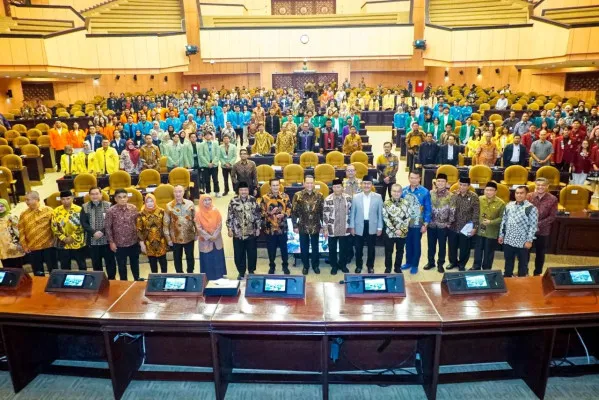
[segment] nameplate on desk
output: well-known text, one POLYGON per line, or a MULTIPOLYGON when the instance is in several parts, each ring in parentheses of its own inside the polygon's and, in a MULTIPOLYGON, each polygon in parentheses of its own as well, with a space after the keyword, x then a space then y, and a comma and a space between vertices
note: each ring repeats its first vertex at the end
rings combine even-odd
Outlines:
POLYGON ((207 279, 205 274, 149 274, 146 287, 145 295, 148 296, 177 296, 181 297, 188 296, 203 296, 203 294, 207 279))
POLYGON ((578 290, 599 289, 599 266, 593 267, 554 267, 548 268, 543 277, 544 281, 549 284, 552 289, 557 290, 578 290))
POLYGON ((109 282, 103 271, 81 271, 59 270, 53 270, 48 280, 45 290, 47 292, 57 292, 96 293, 102 290, 104 286, 108 286, 109 282))
POLYGON ((222 278, 217 280, 209 281, 206 285, 204 292, 205 296, 235 296, 239 295, 240 281, 236 279, 235 280, 222 278))
POLYGON ((282 171, 282 167, 280 166, 273 165, 272 167, 274 171, 282 171))
POLYGON ((288 275, 248 275, 245 290, 245 296, 249 298, 284 298, 301 299, 305 298, 305 286, 306 280, 304 276, 300 275, 286 276, 288 275))
POLYGON ((344 280, 339 283, 345 285, 345 296, 352 298, 382 298, 405 297, 405 282, 402 274, 370 274, 366 275, 358 274, 344 274, 344 280))
POLYGON ((20 288, 31 282, 31 278, 26 272, 21 269, 15 268, 2 268, 0 271, 0 292, 5 291, 16 291, 20 288))
POLYGON ((498 270, 484 270, 481 271, 448 272, 444 274, 442 282, 450 294, 503 293, 507 292, 502 271, 498 270))

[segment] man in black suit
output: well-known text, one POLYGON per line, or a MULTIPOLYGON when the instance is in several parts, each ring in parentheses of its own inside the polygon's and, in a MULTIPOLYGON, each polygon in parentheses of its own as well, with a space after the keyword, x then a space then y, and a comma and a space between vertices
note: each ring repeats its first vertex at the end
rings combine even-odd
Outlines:
POLYGON ((520 143, 521 141, 521 137, 519 134, 515 134, 513 139, 513 143, 507 145, 504 150, 503 155, 503 166, 506 168, 512 165, 520 165, 524 167, 528 166, 528 153, 526 147, 520 143))
POLYGON ((92 151, 96 151, 96 150, 101 148, 102 146, 103 137, 101 134, 97 134, 95 126, 91 125, 90 124, 88 134, 85 139, 85 141, 89 142, 92 151))
POLYGON ((437 157, 439 165, 444 165, 448 164, 450 165, 457 166, 458 162, 458 155, 460 151, 460 146, 455 144, 455 135, 449 134, 447 137, 447 144, 441 146, 437 157))
POLYGON ((425 142, 420 145, 418 153, 419 165, 425 165, 436 164, 438 156, 439 151, 439 147, 437 143, 433 140, 433 134, 430 132, 426 134, 426 138, 425 142))
POLYGON ((280 131, 281 126, 279 117, 275 114, 276 110, 272 107, 269 111, 269 115, 266 117, 265 122, 265 130, 274 137, 276 138, 276 136, 280 131))

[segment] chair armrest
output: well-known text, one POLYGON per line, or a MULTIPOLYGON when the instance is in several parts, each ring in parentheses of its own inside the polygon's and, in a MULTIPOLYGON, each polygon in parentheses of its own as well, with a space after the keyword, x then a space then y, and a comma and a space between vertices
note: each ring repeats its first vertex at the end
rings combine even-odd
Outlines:
POLYGON ((558 204, 558 211, 565 211, 566 209, 564 206, 559 203, 558 204))

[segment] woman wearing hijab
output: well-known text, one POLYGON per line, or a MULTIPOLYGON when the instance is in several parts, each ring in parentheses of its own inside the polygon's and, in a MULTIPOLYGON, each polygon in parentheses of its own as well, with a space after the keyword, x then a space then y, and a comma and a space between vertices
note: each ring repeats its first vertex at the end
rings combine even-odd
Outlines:
POLYGON ((137 233, 141 250, 141 252, 147 255, 152 273, 158 273, 158 264, 160 264, 160 273, 167 273, 167 262, 166 255, 168 247, 167 240, 164 234, 163 228, 164 210, 158 207, 156 199, 153 194, 147 194, 145 198, 144 205, 136 220, 137 233))
POLYGON ((91 150, 91 146, 89 141, 85 141, 83 144, 83 150, 75 156, 75 161, 77 165, 78 171, 81 173, 87 173, 91 174, 95 173, 96 162, 95 159, 95 152, 91 150))
MULTIPOLYGON (((121 154, 128 153, 129 158, 132 165, 132 172, 131 173, 138 174, 141 169, 141 164, 140 151, 135 145, 134 141, 130 139, 126 141, 126 150, 121 154)), ((123 169, 127 171, 128 169, 122 168, 123 169)))
POLYGON ((0 199, 0 259, 3 268, 22 268, 25 254, 19 242, 18 217, 10 214, 10 206, 7 200, 0 199))
POLYGON ((195 220, 197 231, 199 235, 200 272, 206 273, 208 280, 216 280, 223 277, 226 273, 226 265, 221 234, 222 226, 222 217, 219 211, 212 205, 212 198, 208 195, 202 195, 199 200, 198 211, 195 216, 195 220))

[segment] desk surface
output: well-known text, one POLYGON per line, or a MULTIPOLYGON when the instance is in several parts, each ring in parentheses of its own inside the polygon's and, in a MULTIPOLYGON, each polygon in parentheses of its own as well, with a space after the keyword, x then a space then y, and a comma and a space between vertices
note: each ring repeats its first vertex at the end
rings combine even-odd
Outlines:
POLYGON ((377 299, 351 298, 345 298, 345 285, 334 283, 324 283, 325 289, 325 316, 327 327, 339 328, 352 327, 369 328, 396 327, 440 327, 441 319, 428 298, 420 283, 408 283, 406 285, 406 297, 386 298, 377 299))
POLYGON ((0 297, 0 313, 7 317, 30 320, 37 319, 69 320, 76 319, 93 320, 99 324, 99 320, 110 307, 117 302, 122 295, 130 288, 133 282, 125 281, 110 281, 109 286, 97 294, 71 293, 46 293, 45 289, 48 278, 33 276, 30 288, 26 287, 14 294, 5 291, 0 297))
POLYGON ((245 298, 245 282, 241 282, 240 295, 236 297, 221 297, 217 308, 212 319, 212 324, 215 329, 224 328, 242 330, 251 327, 267 330, 285 326, 311 328, 324 327, 324 316, 325 300, 323 283, 307 283, 305 299, 245 298))
POLYGON ((180 297, 158 296, 145 296, 146 282, 134 282, 129 289, 108 310, 103 316, 103 320, 111 320, 108 322, 121 321, 135 321, 170 322, 174 321, 187 322, 209 322, 216 309, 220 297, 180 297))
POLYGON ((588 291, 568 291, 561 293, 557 291, 545 294, 542 282, 542 277, 529 277, 527 278, 506 278, 507 293, 503 293, 468 295, 449 295, 440 282, 425 282, 421 284, 440 316, 444 328, 465 326, 489 328, 496 330, 500 327, 506 328, 510 325, 536 325, 551 321, 552 323, 588 319, 595 319, 599 313, 599 303, 598 292, 588 291))

